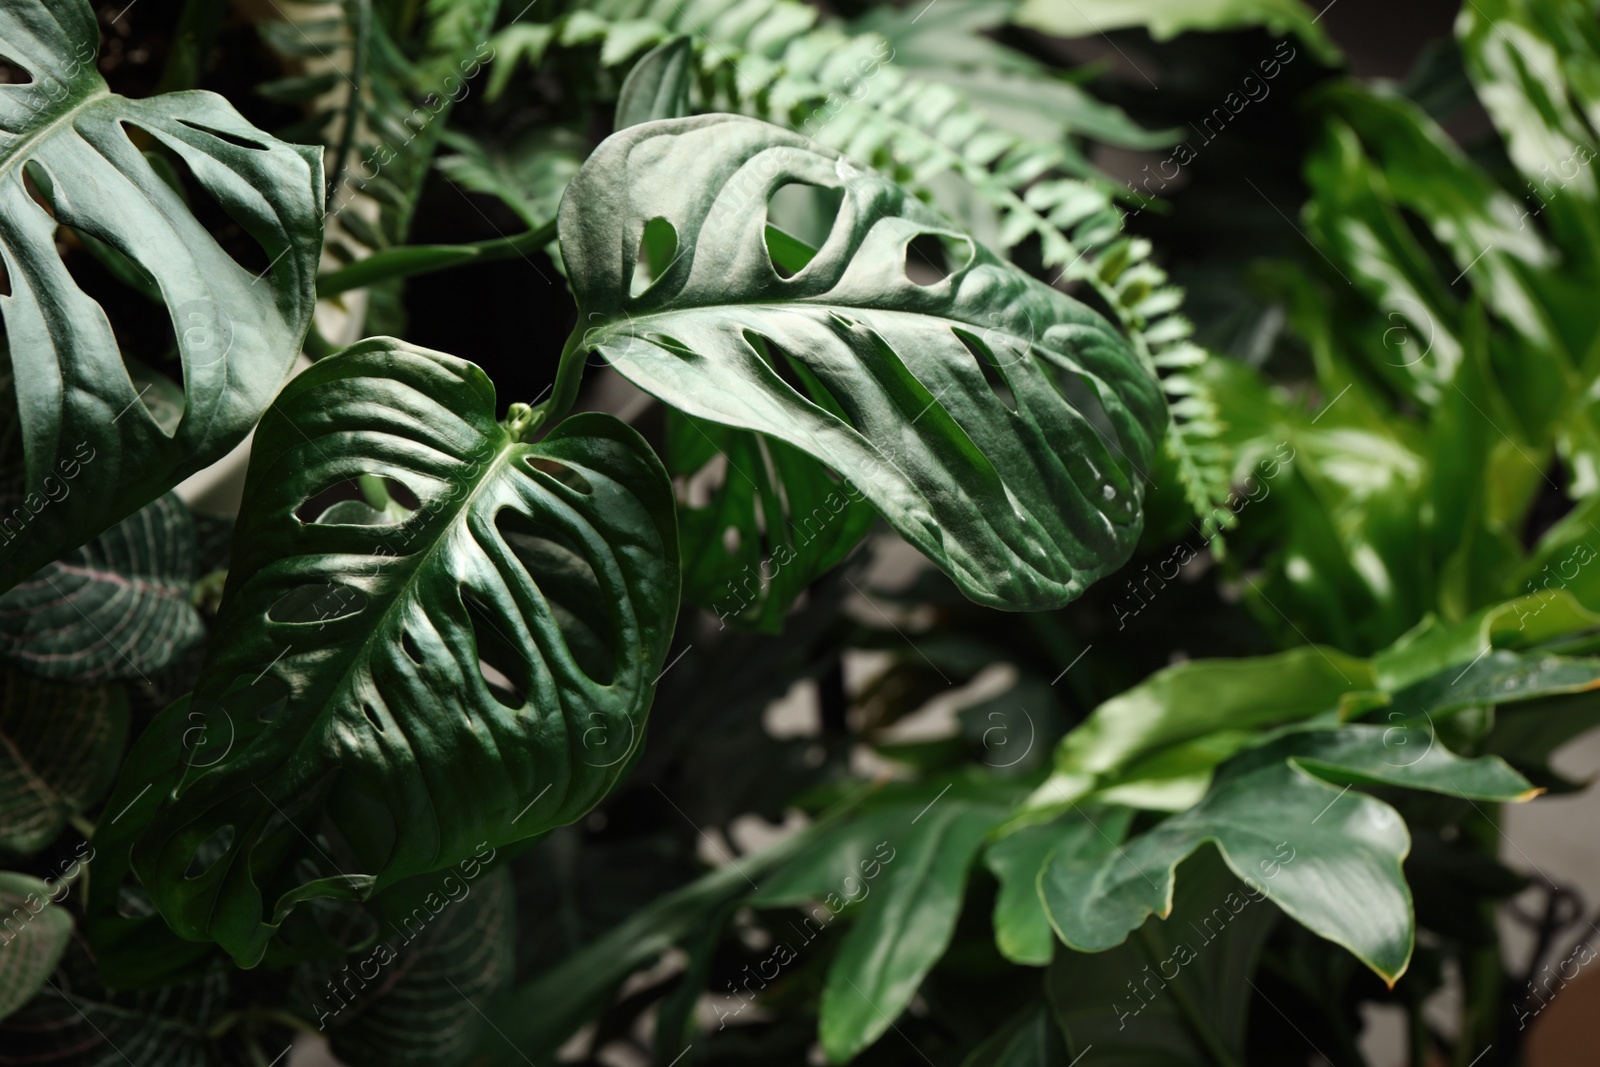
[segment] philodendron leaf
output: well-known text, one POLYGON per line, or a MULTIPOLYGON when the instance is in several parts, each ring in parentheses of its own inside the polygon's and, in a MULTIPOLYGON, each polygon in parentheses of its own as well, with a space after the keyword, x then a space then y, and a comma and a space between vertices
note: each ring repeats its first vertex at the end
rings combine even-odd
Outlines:
POLYGON ((1091 1046, 1106 1064, 1127 1067, 1203 1067, 1218 1063, 1244 1063, 1247 1015, 1254 992, 1249 981, 1279 913, 1265 896, 1239 881, 1212 849, 1202 849, 1182 865, 1169 915, 1164 922, 1146 921, 1138 936, 1104 953, 1061 952, 1046 977, 1046 991, 1058 1022, 1066 1032, 1071 1056, 1083 1056, 1091 1046))
POLYGON ((188 765, 133 848, 133 868, 174 930, 192 940, 214 939, 245 965, 254 964, 295 902, 321 896, 363 897, 397 881, 577 819, 606 793, 643 737, 645 715, 670 639, 678 603, 678 550, 670 487, 660 463, 636 433, 608 415, 577 415, 531 445, 496 423, 493 388, 476 365, 389 339, 375 339, 319 362, 287 387, 256 433, 227 587, 209 656, 191 704, 168 709, 150 729, 178 729, 168 718, 198 713, 233 740, 227 752, 188 765), (330 490, 380 482, 418 505, 398 524, 370 503, 348 499, 328 504, 330 490), (300 831, 316 829, 319 802, 354 852, 342 868, 300 831), (296 873, 297 860, 318 871, 316 878, 296 873))
POLYGON ((817 839, 775 874, 745 902, 756 907, 822 902, 805 922, 805 939, 787 946, 793 959, 841 911, 855 916, 831 964, 822 998, 818 1037, 831 1062, 844 1063, 878 1039, 910 1004, 922 981, 947 948, 961 909, 966 876, 987 831, 1004 818, 1005 808, 999 804, 928 790, 874 811, 817 839))
POLYGON ((220 96, 195 90, 135 101, 111 93, 95 68, 98 27, 89 0, 9 0, 0 10, 0 53, 26 69, 31 80, 0 87, 0 256, 11 294, 0 299, 25 449, 25 470, 10 478, 0 496, 0 590, 138 509, 238 444, 270 402, 298 351, 313 308, 313 274, 320 251, 322 179, 319 151, 281 142, 257 130, 220 96), (143 406, 103 310, 75 283, 56 246, 60 225, 98 240, 135 263, 159 286, 171 319, 188 394, 184 418, 172 432, 143 406), (261 267, 246 269, 216 242, 136 146, 132 137, 145 138, 182 159, 198 183, 259 247, 261 267), (48 209, 31 196, 25 174, 48 201, 48 209))
POLYGON ((648 121, 683 117, 690 114, 690 88, 695 69, 691 39, 686 35, 678 35, 659 44, 637 62, 626 78, 620 91, 613 128, 619 130, 648 121))
POLYGON ((204 638, 204 624, 192 600, 197 572, 197 540, 188 506, 170 492, 57 561, 47 565, 0 596, 0 660, 44 677, 90 683, 113 679, 145 680, 204 638))
POLYGON ((1411 897, 1400 868, 1411 843, 1401 816, 1387 805, 1348 788, 1351 781, 1390 784, 1494 801, 1522 800, 1533 794, 1528 783, 1496 758, 1461 760, 1436 743, 1419 759, 1414 737, 1398 744, 1395 732, 1367 725, 1291 734, 1225 765, 1202 802, 1119 847, 1086 857, 1060 851, 1051 857, 1039 884, 1056 933, 1072 948, 1099 952, 1119 944, 1150 915, 1170 913, 1176 866, 1203 843, 1214 842, 1232 871, 1252 884, 1262 886, 1281 909, 1314 932, 1344 946, 1392 985, 1408 966, 1414 933, 1411 897), (1323 779, 1346 783, 1342 789, 1323 779))
POLYGON ((119 686, 71 686, 35 678, 16 671, 0 670, 0 848, 25 855, 51 842, 68 818, 99 800, 114 780, 128 729, 129 712, 126 694, 119 686))
POLYGON ((1129 808, 1091 808, 1087 811, 1077 810, 1051 823, 1024 827, 998 840, 985 851, 985 864, 1001 884, 992 916, 996 942, 1001 954, 1013 962, 1034 966, 1048 966, 1054 953, 1055 941, 1039 888, 1039 877, 1051 856, 1057 852, 1076 857, 1102 854, 1109 844, 1123 840, 1134 812, 1129 808))
POLYGON ((1106 321, 1072 299, 1000 261, 900 187, 797 135, 753 120, 721 115, 642 124, 614 134, 593 154, 568 189, 559 217, 563 253, 581 314, 563 369, 568 394, 585 353, 596 349, 633 383, 693 416, 777 438, 814 456, 872 502, 891 525, 981 603, 1011 610, 1058 607, 1127 559, 1140 530, 1144 474, 1165 431, 1167 413, 1154 376, 1106 321), (841 202, 832 230, 809 264, 786 278, 769 255, 766 219, 768 197, 789 184, 822 187, 841 202), (943 240, 959 260, 942 280, 929 280, 912 244, 920 235, 943 240), (648 255, 664 236, 672 240, 673 256, 648 255))
POLYGON ((73 927, 71 915, 51 900, 56 891, 47 883, 31 876, 14 872, 0 872, 0 915, 6 919, 0 937, 0 1020, 12 1014, 42 988, 59 961, 71 938, 73 927))

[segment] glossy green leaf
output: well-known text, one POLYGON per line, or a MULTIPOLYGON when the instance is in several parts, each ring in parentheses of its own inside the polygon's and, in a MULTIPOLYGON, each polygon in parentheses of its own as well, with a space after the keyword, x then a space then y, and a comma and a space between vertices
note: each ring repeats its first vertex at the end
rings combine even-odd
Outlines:
MULTIPOLYGON (((134 867, 173 929, 192 940, 214 939, 246 965, 253 964, 295 903, 320 896, 361 897, 413 875, 456 862, 485 842, 494 847, 572 821, 604 796, 643 737, 645 716, 676 618, 678 553, 669 485, 658 461, 635 433, 609 416, 580 414, 529 445, 495 422, 493 389, 478 367, 453 357, 378 338, 322 361, 289 385, 257 431, 226 594, 193 708, 232 731, 232 748, 212 765, 189 767, 134 848, 134 867), (352 522, 350 501, 328 505, 318 496, 367 475, 405 485, 420 505, 400 523, 382 521, 371 505, 352 522), (355 852, 346 870, 299 832, 322 805, 355 852), (210 839, 227 846, 208 868, 194 858, 210 839), (311 878, 290 870, 298 858, 317 872, 311 878)), ((150 728, 187 713, 175 705, 150 728)))
POLYGON ((1064 1038, 1047 1005, 1041 1003, 1025 1010, 984 1042, 963 1062, 962 1067, 1070 1067, 1070 1058, 1064 1038))
POLYGON ((1078 811, 1051 823, 1024 827, 992 844, 985 852, 985 862, 1000 884, 993 915, 996 944, 1003 956, 1015 963, 1036 966, 1049 965, 1055 950, 1055 940, 1039 889, 1039 878, 1052 854, 1061 852, 1069 856, 1089 856, 1103 854, 1109 844, 1125 838, 1133 812, 1127 808, 1091 808, 1089 812, 1078 811))
POLYGON ((224 455, 248 433, 286 375, 311 318, 313 271, 320 251, 322 175, 317 151, 279 141, 250 126, 221 96, 184 91, 142 101, 111 94, 95 67, 98 28, 88 0, 14 0, 0 12, 0 50, 27 69, 32 81, 0 87, 0 257, 11 282, 3 311, 25 448, 25 470, 4 493, 4 545, 0 547, 0 589, 12 584, 150 502, 187 475, 224 455), (55 247, 58 225, 91 235, 133 261, 160 286, 177 340, 187 395, 184 420, 169 434, 142 405, 103 311, 75 282, 55 247), (201 186, 259 247, 265 268, 245 269, 209 235, 130 137, 146 137, 184 160, 201 186), (24 185, 25 171, 49 189, 50 211, 36 203, 24 185))
POLYGON ((25 855, 50 843, 70 816, 83 811, 99 800, 113 783, 130 724, 127 697, 121 686, 73 686, 43 680, 10 670, 0 671, 0 848, 25 855))
POLYGON ((1212 849, 1204 849, 1182 865, 1169 916, 1164 921, 1148 920, 1136 937, 1104 953, 1060 952, 1048 973, 1046 989, 1055 1017, 1066 1032, 1071 1055, 1093 1056, 1114 1067, 1205 1067, 1217 1063, 1243 1063, 1248 1011, 1252 998, 1251 978, 1279 912, 1264 895, 1239 881, 1212 849))
POLYGON ((690 89, 694 71, 692 41, 687 35, 679 35, 662 42, 637 62, 624 81, 618 100, 613 128, 619 130, 648 121, 685 117, 690 113, 690 89))
POLYGON ((0 596, 0 660, 48 678, 93 683, 114 679, 140 681, 164 668, 205 637, 204 624, 193 602, 197 565, 197 543, 193 520, 185 503, 169 492, 56 562, 47 565, 0 596))
POLYGON ((1322 31, 1311 8, 1299 0, 1076 0, 1063 4, 1047 0, 1025 0, 1015 16, 1017 23, 1064 37, 1085 37, 1132 26, 1144 27, 1159 41, 1188 31, 1203 30, 1215 31, 1260 25, 1279 37, 1292 31, 1327 63, 1337 60, 1339 52, 1322 31))
POLYGON ((1166 428, 1167 412, 1155 379, 1111 326, 1081 305, 1001 262, 895 185, 794 134, 746 118, 707 116, 632 127, 607 139, 569 187, 560 216, 563 252, 580 308, 556 397, 565 404, 587 351, 597 350, 634 383, 690 415, 777 438, 813 455, 866 497, 899 533, 950 574, 966 594, 981 603, 1013 610, 1061 605, 1127 558, 1141 525, 1142 477, 1166 428), (791 182, 834 190, 843 198, 839 216, 816 258, 790 279, 775 270, 765 243, 765 202, 776 189, 791 182), (963 259, 944 280, 921 285, 906 274, 907 247, 918 234, 942 237, 963 259), (628 296, 641 242, 651 225, 671 229, 677 255, 646 290, 628 296))
POLYGON ((1497 759, 1462 760, 1434 742, 1418 757, 1418 733, 1364 725, 1295 733, 1226 764, 1201 803, 1098 858, 1053 855, 1041 879, 1041 889, 1056 931, 1070 947, 1095 952, 1118 945, 1151 914, 1170 913, 1176 866, 1204 842, 1214 842, 1232 870, 1252 884, 1261 885, 1280 908, 1311 930, 1345 947, 1391 984, 1406 970, 1413 943, 1412 901, 1400 868, 1411 843, 1402 819, 1390 806, 1349 789, 1349 781, 1381 783, 1491 800, 1526 799, 1529 784, 1497 759), (1322 778, 1346 782, 1341 790, 1322 778))
POLYGON ((1233 871, 1265 885, 1276 903, 1304 926, 1349 949, 1390 982, 1406 968, 1411 948, 1411 904, 1400 866, 1410 843, 1402 820, 1392 809, 1357 792, 1343 793, 1281 761, 1216 783, 1203 801, 1099 860, 1086 862, 1054 857, 1041 878, 1041 889, 1056 931, 1071 948, 1097 952, 1117 946, 1150 915, 1170 913, 1176 866, 1204 842, 1215 841, 1233 871))
POLYGON ((1348 694, 1374 688, 1370 665, 1333 649, 1313 646, 1261 658, 1195 661, 1168 668, 1096 708, 1084 722, 1063 738, 1057 749, 1054 774, 1030 799, 1029 808, 1056 810, 1122 778, 1201 776, 1201 789, 1208 770, 1249 742, 1251 730, 1338 714, 1348 694), (1168 753, 1164 763, 1140 765, 1142 761, 1192 742, 1194 759, 1173 760, 1168 753))
POLYGON ((960 912, 967 874, 987 831, 1004 817, 1005 808, 966 796, 952 786, 950 796, 931 789, 876 809, 814 840, 772 876, 746 902, 752 906, 813 905, 804 926, 806 939, 793 947, 799 953, 841 912, 854 918, 830 966, 822 999, 819 1039, 831 1062, 844 1063, 877 1040, 909 1005, 923 979, 946 950, 960 912))
POLYGON ((55 887, 34 877, 16 872, 0 871, 0 951, 0 1021, 12 1014, 44 986, 67 947, 72 935, 73 923, 70 913, 54 903, 61 895, 55 887))

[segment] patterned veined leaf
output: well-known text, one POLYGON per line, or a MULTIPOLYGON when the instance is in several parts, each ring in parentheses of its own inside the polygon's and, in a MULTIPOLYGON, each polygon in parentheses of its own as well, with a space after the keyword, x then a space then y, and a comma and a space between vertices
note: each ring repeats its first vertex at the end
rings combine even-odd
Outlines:
POLYGON ((0 256, 11 294, 0 299, 24 444, 25 470, 10 474, 0 498, 0 588, 6 588, 139 508, 239 443, 267 406, 290 367, 311 317, 313 276, 321 239, 321 166, 316 150, 278 141, 251 126, 222 98, 206 92, 182 92, 136 101, 112 94, 94 68, 98 29, 88 0, 13 0, 0 9, 0 52, 26 69, 32 80, 0 87, 0 256), (96 239, 138 265, 159 287, 174 328, 187 394, 183 420, 171 433, 143 406, 103 311, 75 282, 55 247, 58 225, 96 239), (182 159, 197 181, 259 246, 267 269, 248 271, 216 243, 135 144, 131 136, 145 137, 182 159))
POLYGON ((216 972, 201 980, 170 986, 161 990, 129 992, 108 990, 96 974, 94 958, 83 941, 73 936, 48 986, 0 1024, 0 1067, 52 1065, 82 1067, 209 1067, 220 1062, 243 1062, 241 1049, 236 1057, 221 1055, 206 1033, 226 1009, 227 976, 216 972))
POLYGON ((38 679, 13 670, 0 671, 0 848, 25 855, 51 842, 69 817, 97 802, 113 782, 128 730, 128 703, 121 686, 73 686, 38 679))
MULTIPOLYGON (((158 716, 150 730, 181 730, 180 717, 198 712, 232 739, 227 751, 183 769, 133 849, 133 867, 164 917, 186 939, 215 940, 245 965, 253 964, 296 903, 319 897, 360 897, 494 846, 533 835, 581 816, 609 790, 644 734, 644 718, 675 623, 679 582, 671 489, 659 462, 635 432, 606 415, 576 415, 531 445, 495 421, 494 391, 478 367, 451 356, 376 338, 322 361, 290 383, 257 430, 229 576, 211 651, 193 698, 158 716), (416 509, 326 498, 330 490, 388 480, 415 495, 416 509), (340 865, 300 832, 316 828, 320 806, 354 853, 340 865), (319 872, 302 877, 297 861, 319 872)), ((131 758, 123 780, 132 794, 140 771, 131 758)))
POLYGON ((1126 559, 1142 525, 1143 476, 1167 426, 1167 410, 1153 373, 1109 324, 1079 303, 1002 262, 895 184, 795 134, 750 119, 708 116, 638 125, 614 135, 593 154, 569 187, 559 216, 563 253, 580 307, 581 332, 571 340, 553 407, 567 403, 586 352, 596 349, 632 382, 691 415, 779 439, 817 458, 872 502, 893 528, 952 576, 967 595, 984 604, 1011 609, 1057 607, 1126 559), (783 184, 820 186, 842 199, 837 219, 814 259, 792 277, 781 276, 767 250, 766 203, 783 184), (923 286, 906 274, 911 241, 923 234, 946 240, 965 259, 943 279, 923 286), (652 267, 648 288, 630 296, 639 248, 669 237, 675 253, 652 267))
POLYGON ((0 872, 0 1021, 12 1014, 42 988, 55 968, 71 938, 73 925, 71 915, 51 898, 60 894, 56 888, 34 877, 14 872, 0 872))
POLYGON ((197 544, 193 520, 185 504, 169 492, 88 543, 50 564, 0 596, 0 660, 45 677, 91 683, 112 679, 139 679, 162 669, 204 637, 204 624, 192 600, 197 568, 197 544))
POLYGON ((482 874, 475 862, 468 870, 422 876, 394 888, 393 899, 373 903, 386 918, 378 944, 312 972, 310 983, 311 1005, 319 1027, 326 1026, 331 1050, 349 1067, 432 1067, 436 1064, 464 1062, 476 1037, 481 1018, 462 1003, 484 1004, 510 980, 514 898, 509 871, 503 868, 474 880, 466 873, 482 874))

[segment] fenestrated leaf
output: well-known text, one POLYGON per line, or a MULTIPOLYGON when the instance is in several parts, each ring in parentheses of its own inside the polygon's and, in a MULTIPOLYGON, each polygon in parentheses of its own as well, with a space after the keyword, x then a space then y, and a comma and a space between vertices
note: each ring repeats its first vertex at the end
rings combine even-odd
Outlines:
POLYGON ((187 505, 170 492, 0 595, 0 660, 44 677, 90 683, 113 679, 139 680, 165 667, 204 637, 204 624, 191 598, 197 569, 197 538, 187 505))
POLYGON ((1409 963, 1414 933, 1411 898, 1400 868, 1411 842, 1401 817, 1387 804, 1320 779, 1374 781, 1487 800, 1524 800, 1529 785, 1497 759, 1462 760, 1435 743, 1426 758, 1417 759, 1414 746, 1392 744, 1396 737, 1377 726, 1346 726, 1342 730, 1295 733, 1225 765, 1202 802, 1121 846, 1087 858, 1061 853, 1052 856, 1041 879, 1041 891, 1057 933, 1070 947, 1097 952, 1119 944, 1151 914, 1170 913, 1176 865, 1205 842, 1214 842, 1231 869, 1242 878, 1265 887, 1274 903, 1309 929, 1345 947, 1392 985, 1409 963), (1309 753, 1304 762, 1294 757, 1303 750, 1309 753))
POLYGON ((96 974, 94 958, 80 938, 72 937, 60 964, 46 987, 0 1025, 0 1066, 55 1065, 62 1067, 208 1067, 220 1062, 242 1062, 220 1054, 206 1033, 226 1009, 227 976, 216 972, 203 979, 151 991, 109 992, 96 974))
POLYGON ((619 130, 648 121, 683 117, 691 113, 690 88, 694 72, 692 42, 687 35, 678 35, 659 44, 638 61, 625 79, 618 100, 613 128, 619 130))
POLYGON ((29 71, 30 82, 0 86, 0 246, 11 294, 1 300, 25 448, 25 470, 9 478, 2 498, 8 536, 0 550, 0 590, 133 512, 240 442, 270 401, 297 352, 311 316, 313 273, 320 249, 322 177, 318 151, 278 141, 251 126, 221 96, 195 90, 135 101, 110 93, 94 64, 98 32, 88 0, 13 0, 0 9, 0 52, 29 71), (58 224, 91 236, 137 264, 161 288, 176 337, 188 396, 183 420, 171 434, 143 407, 102 309, 74 282, 55 245, 58 224), (144 135, 184 160, 197 182, 260 247, 267 270, 247 271, 212 238, 129 137, 144 135), (49 211, 37 204, 24 184, 26 170, 48 191, 49 211))
POLYGON ((311 982, 312 1006, 318 1022, 327 1026, 331 1051, 349 1067, 431 1065, 465 1061, 482 1022, 467 1004, 481 1004, 500 991, 511 976, 511 939, 514 911, 510 876, 504 867, 473 882, 459 872, 422 876, 394 888, 395 899, 375 903, 388 922, 380 943, 340 962, 315 972, 311 982), (355 984, 346 981, 350 972, 358 975, 355 984))
POLYGON ((636 385, 692 415, 777 438, 811 454, 869 499, 893 527, 981 603, 1012 610, 1060 606, 1128 557, 1141 526, 1142 477, 1166 428, 1167 414, 1156 380, 1113 327, 1079 303, 1002 262, 895 184, 785 130, 733 116, 707 116, 633 126, 602 143, 570 185, 560 213, 562 247, 584 328, 569 341, 556 403, 565 403, 586 352, 597 350, 636 385), (838 217, 814 259, 790 278, 780 276, 767 251, 765 202, 781 186, 795 183, 830 189, 842 199, 838 217), (941 237, 965 255, 946 278, 922 286, 905 272, 909 245, 919 234, 941 237), (675 237, 676 254, 645 290, 629 295, 642 240, 666 227, 675 237))
POLYGON ((71 938, 73 926, 71 915, 51 900, 55 890, 47 883, 31 876, 15 872, 0 871, 0 916, 4 919, 0 933, 0 1019, 6 1018, 30 999, 45 983, 55 968, 71 938))
MULTIPOLYGON (((404 878, 457 862, 485 842, 494 847, 572 821, 604 796, 643 737, 644 719, 676 619, 678 575, 671 492, 661 465, 636 433, 608 415, 577 415, 531 445, 494 422, 494 391, 478 367, 451 356, 376 338, 320 362, 288 386, 257 431, 226 593, 192 709, 226 721, 235 739, 226 757, 188 767, 133 849, 133 866, 167 921, 185 938, 214 939, 244 964, 254 963, 296 902, 321 896, 362 897, 404 878), (403 483, 420 504, 403 522, 350 521, 346 502, 324 511, 318 496, 366 476, 403 483), (297 830, 321 803, 354 854, 358 870, 342 870, 297 830), (194 857, 214 838, 227 846, 209 867, 193 872, 194 857), (308 863, 316 878, 295 873, 295 862, 308 863)), ((152 731, 186 710, 179 705, 156 718, 152 731)))
POLYGON ((97 802, 113 782, 127 734, 129 713, 126 694, 120 686, 87 687, 58 684, 6 669, 0 672, 0 848, 26 854, 51 842, 69 817, 97 802))

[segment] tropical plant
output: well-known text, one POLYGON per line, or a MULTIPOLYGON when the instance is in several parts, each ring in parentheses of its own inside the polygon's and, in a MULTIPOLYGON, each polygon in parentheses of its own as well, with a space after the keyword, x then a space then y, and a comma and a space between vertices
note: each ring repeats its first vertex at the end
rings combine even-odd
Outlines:
MULTIPOLYGON (((1460 55, 1505 136, 1505 158, 1475 164, 1399 93, 1341 80, 1316 90, 1306 226, 1319 254, 1261 273, 1260 293, 1289 307, 1295 336, 1265 368, 1208 356, 1124 205, 1154 206, 1094 164, 1091 145, 1165 150, 1178 139, 1093 94, 1035 30, 1075 35, 1098 12, 963 0, 827 14, 794 0, 500 4, 492 0, 328 0, 257 13, 206 0, 95 13, 86 0, 17 0, 0 13, 0 251, 7 280, 0 581, 0 1063, 275 1063, 302 1029, 350 1065, 595 1061, 927 1062, 1241 1064, 1307 1055, 1359 1064, 1362 1005, 1402 1005, 1415 1060, 1497 1044, 1510 1064, 1526 999, 1498 953, 1492 910, 1525 882, 1496 859, 1497 806, 1568 788, 1547 758, 1594 719, 1600 602, 1585 534, 1596 500, 1590 312, 1595 186, 1580 167, 1534 232, 1509 225, 1506 173, 1541 174, 1559 136, 1587 146, 1599 34, 1552 0, 1461 16, 1460 55), (248 464, 225 517, 199 506, 192 481, 249 436, 248 464), (1452 965, 1469 995, 1455 1034, 1431 1031, 1422 1010, 1452 965), (1449 258, 1483 275, 1467 302, 1438 280, 1449 258), (1553 98, 1521 50, 1550 57, 1572 97, 1553 98), (158 77, 143 77, 127 34, 166 55, 158 77), (475 318, 508 324, 478 350, 475 318)), ((1336 61, 1315 17, 1297 4, 1137 4, 1101 16, 1152 35, 1260 24, 1336 61)), ((1536 967, 1563 929, 1554 885, 1536 967)))

